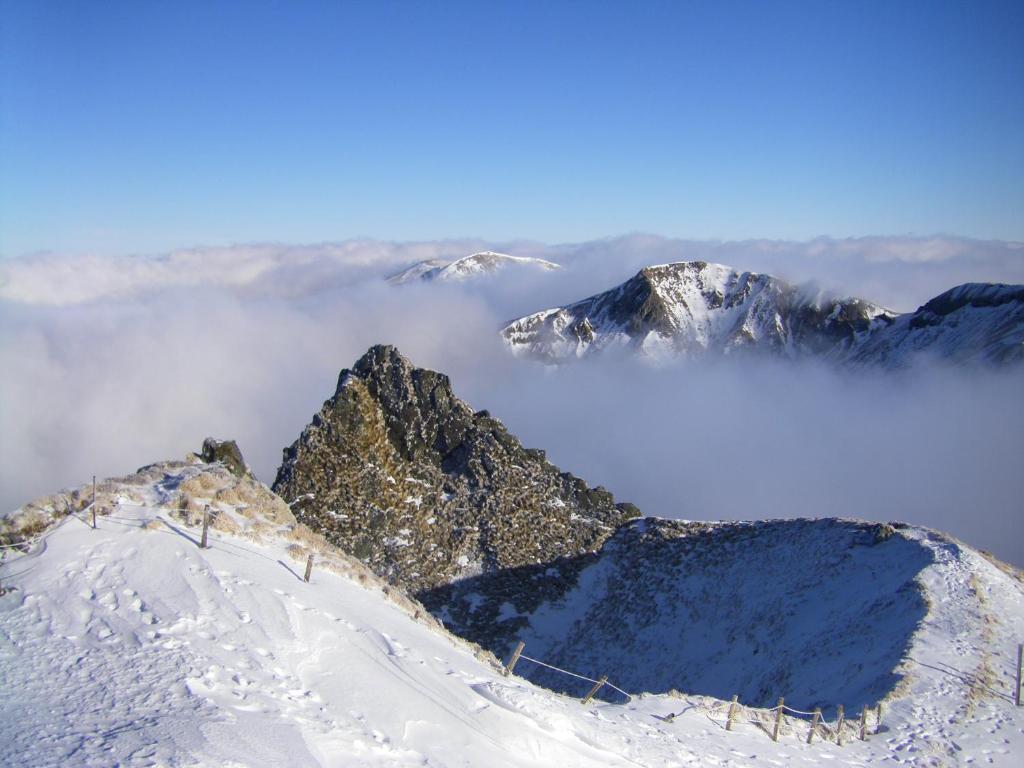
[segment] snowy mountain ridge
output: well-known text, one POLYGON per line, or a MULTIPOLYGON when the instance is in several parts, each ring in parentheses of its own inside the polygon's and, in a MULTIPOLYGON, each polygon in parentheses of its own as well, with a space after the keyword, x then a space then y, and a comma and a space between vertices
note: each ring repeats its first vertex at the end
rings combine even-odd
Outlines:
POLYGON ((428 281, 457 282, 495 273, 511 267, 527 267, 545 271, 562 269, 559 264, 539 258, 517 256, 491 251, 480 251, 450 262, 435 259, 419 262, 387 278, 388 282, 394 285, 405 284, 419 280, 428 281))
MULTIPOLYGON (((792 712, 782 719, 778 743, 770 740, 775 711, 742 707, 731 732, 724 729, 728 702, 688 691, 643 696, 625 681, 636 666, 633 655, 601 658, 597 640, 581 647, 599 655, 576 659, 575 672, 590 676, 589 664, 635 695, 629 702, 586 704, 530 684, 540 668, 525 656, 562 664, 542 638, 577 642, 595 625, 614 638, 616 625, 595 614, 627 596, 614 582, 647 548, 663 566, 679 554, 675 527, 695 524, 648 520, 626 524, 629 536, 607 546, 606 560, 585 571, 579 591, 535 614, 515 676, 503 677, 491 657, 454 638, 409 600, 289 518, 287 503, 251 479, 193 459, 152 465, 132 476, 99 484, 96 529, 83 512, 91 496, 89 486, 41 500, 3 519, 0 536, 7 543, 0 573, 6 591, 0 599, 0 762, 13 768, 104 765, 229 766, 595 766, 760 765, 767 759, 799 767, 822 764, 930 766, 976 762, 1010 766, 1024 744, 1024 715, 1007 700, 1015 643, 1024 631, 1024 595, 1020 575, 933 531, 831 521, 803 521, 813 535, 764 537, 762 524, 706 524, 685 531, 690 551, 703 550, 708 533, 718 540, 699 564, 684 556, 668 571, 647 570, 650 595, 682 576, 696 638, 678 637, 670 623, 649 657, 722 651, 736 683, 756 680, 775 653, 790 671, 768 679, 774 697, 823 681, 822 701, 848 704, 845 744, 836 743, 834 706, 823 711, 825 723, 808 745, 809 721, 792 712), (867 681, 894 642, 900 649, 895 678, 877 680, 870 693, 884 701, 881 724, 871 714, 864 742, 858 738, 857 690, 839 691, 847 671, 867 681), (807 664, 808 647, 790 642, 802 632, 800 594, 835 605, 820 621, 820 663, 807 664), (701 633, 760 592, 762 606, 737 638, 710 642, 701 633), (821 552, 795 577, 792 595, 776 580, 787 554, 778 547, 805 547, 816 539, 821 552), (721 571, 703 572, 716 558, 751 571, 750 590, 728 591, 721 571), (828 559, 834 532, 848 542, 836 556, 861 560, 862 574, 852 582, 841 564, 828 559), (871 625, 832 623, 857 604, 874 605, 871 625), (207 549, 199 548, 199 514, 208 504, 215 514, 207 549), (317 558, 309 583, 300 576, 308 552, 317 558), (576 618, 578 630, 562 630, 568 612, 576 618)), ((656 628, 637 612, 619 635, 641 648, 656 628)), ((656 604, 635 593, 641 608, 656 604)))
POLYGON ((840 364, 879 364, 896 368, 923 354, 961 362, 1004 362, 1024 360, 1024 287, 980 284, 961 285, 931 300, 913 313, 899 314, 858 298, 841 298, 795 286, 769 275, 738 271, 725 265, 694 261, 646 267, 619 286, 574 303, 538 312, 510 322, 500 332, 513 352, 550 363, 592 355, 613 348, 627 349, 650 361, 755 352, 791 359, 817 358, 840 364))

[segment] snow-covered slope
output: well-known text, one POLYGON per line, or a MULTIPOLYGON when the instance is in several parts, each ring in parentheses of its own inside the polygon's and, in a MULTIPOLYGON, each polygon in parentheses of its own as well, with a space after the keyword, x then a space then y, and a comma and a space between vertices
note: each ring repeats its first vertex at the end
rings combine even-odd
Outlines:
MULTIPOLYGON (((974 552, 923 531, 907 533, 932 555, 916 576, 927 606, 902 660, 907 677, 885 700, 881 728, 870 718, 865 742, 848 726, 843 747, 834 742, 834 716, 808 746, 808 722, 788 714, 777 743, 770 740, 771 711, 740 709, 732 732, 723 727, 727 703, 686 693, 636 697, 624 704, 588 703, 557 695, 516 676, 504 678, 489 657, 448 634, 411 602, 287 519, 287 507, 247 480, 235 481, 218 465, 171 463, 150 467, 130 479, 100 484, 98 528, 90 528, 88 514, 64 515, 90 496, 86 490, 45 501, 4 526, 8 541, 34 532, 34 543, 8 549, 0 572, 6 592, 0 601, 0 761, 5 766, 507 766, 607 766, 891 764, 897 765, 1012 764, 1024 747, 1024 713, 1007 700, 1015 641, 1024 635, 1024 606, 1019 579, 974 552), (196 511, 209 503, 217 516, 208 549, 199 549, 196 511), (305 554, 318 553, 310 583, 301 578, 305 554)), ((889 622, 845 628, 842 642, 864 644, 866 660, 889 622)), ((761 667, 761 659, 738 648, 730 663, 748 671, 761 667)), ((862 581, 849 583, 839 602, 879 587, 862 581)), ((626 658, 601 673, 620 683, 633 660, 626 658)), ((757 568, 756 554, 739 547, 735 555, 757 568)), ((538 667, 524 657, 515 671, 528 676, 538 667)), ((809 571, 807 591, 817 588, 809 571)))
POLYGON ((496 273, 510 267, 525 267, 543 271, 557 270, 561 267, 557 264, 540 258, 515 256, 491 251, 481 251, 451 262, 432 260, 420 262, 388 278, 388 282, 398 285, 419 280, 459 281, 496 273))
POLYGON ((1024 361, 1024 286, 970 283, 956 287, 932 299, 914 312, 901 315, 859 338, 842 356, 854 363, 899 365, 919 355, 931 355, 958 362, 1006 363, 1024 361))
POLYGON ((550 362, 584 356, 614 347, 632 349, 649 360, 751 351, 793 358, 818 357, 832 361, 900 366, 923 354, 959 361, 999 362, 1024 359, 1024 287, 970 284, 951 290, 912 313, 900 315, 861 299, 833 297, 801 288, 767 275, 737 271, 729 267, 705 262, 683 262, 645 268, 627 282, 608 291, 568 305, 539 312, 511 322, 501 332, 513 351, 550 362))

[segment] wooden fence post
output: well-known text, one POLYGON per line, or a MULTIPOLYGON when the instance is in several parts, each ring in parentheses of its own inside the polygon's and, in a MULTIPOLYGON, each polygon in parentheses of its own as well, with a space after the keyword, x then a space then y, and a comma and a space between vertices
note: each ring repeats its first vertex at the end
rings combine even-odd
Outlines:
POLYGON ((96 477, 94 474, 93 478, 92 501, 91 509, 92 513, 92 528, 96 530, 96 477))
POLYGON ((513 673, 515 666, 519 659, 521 654, 525 647, 525 643, 523 641, 519 641, 509 661, 506 665, 504 673, 506 677, 513 673))
POLYGON ((780 697, 777 706, 777 713, 772 736, 773 741, 778 741, 779 732, 782 722, 784 711, 784 697, 780 697))
POLYGON ((882 705, 880 701, 876 706, 875 717, 876 715, 876 721, 875 734, 877 734, 881 731, 882 713, 882 705))
POLYGON ((821 712, 820 708, 816 708, 813 714, 811 727, 808 734, 807 740, 807 744, 811 744, 817 727, 820 721, 821 716, 821 712))
POLYGON ((842 746, 842 737, 843 735, 842 730, 845 722, 844 711, 844 707, 840 704, 837 708, 837 732, 836 737, 838 746, 842 746))
POLYGON ((726 726, 726 731, 731 731, 734 717, 735 710, 738 700, 738 695, 734 695, 731 700, 728 712, 726 726))
POLYGON ((201 539, 200 548, 207 548, 208 542, 209 507, 209 505, 206 505, 203 515, 203 525, 201 539))
POLYGON ((866 732, 867 716, 868 708, 866 704, 863 707, 860 719, 859 730, 859 737, 862 741, 866 740, 866 732))
POLYGON ((308 555, 304 577, 304 581, 309 583, 313 565, 314 555, 315 554, 311 553, 308 555))
POLYGON ((1018 644, 1016 676, 1016 686, 1014 698, 1016 707, 1021 707, 1022 668, 1022 660, 1024 660, 1024 644, 1018 644))
POLYGON ((604 684, 608 680, 606 675, 600 678, 582 700, 582 704, 588 704, 593 697, 604 684))

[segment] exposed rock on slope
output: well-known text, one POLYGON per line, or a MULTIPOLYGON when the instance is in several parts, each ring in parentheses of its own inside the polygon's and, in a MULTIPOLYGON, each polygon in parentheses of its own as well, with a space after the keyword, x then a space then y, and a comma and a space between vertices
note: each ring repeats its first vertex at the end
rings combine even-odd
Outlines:
POLYGON ((374 346, 350 369, 341 372, 337 389, 294 444, 287 449, 273 489, 291 504, 296 517, 412 593, 474 574, 535 564, 596 550, 619 524, 638 515, 633 505, 615 503, 610 492, 592 487, 549 463, 541 450, 524 449, 500 422, 485 411, 475 412, 453 394, 447 375, 413 367, 394 347, 374 346))
POLYGON ((245 461, 237 444, 234 440, 222 441, 209 437, 204 440, 200 455, 205 463, 222 463, 234 474, 241 476, 252 475, 245 461))
POLYGON ((563 307, 545 310, 513 321, 501 331, 512 350, 552 363, 617 347, 631 349, 650 359, 754 352, 790 358, 820 357, 831 361, 904 366, 915 355, 925 354, 961 361, 1000 362, 1024 357, 1024 287, 968 284, 935 298, 914 313, 899 315, 860 299, 831 297, 794 286, 771 276, 733 270, 727 266, 696 261, 648 267, 618 287, 563 307))
POLYGON ((561 269, 558 264, 539 258, 515 256, 491 251, 482 251, 450 262, 434 259, 418 263, 388 278, 388 282, 397 285, 421 280, 426 281, 458 281, 495 273, 510 267, 526 267, 541 271, 561 269))

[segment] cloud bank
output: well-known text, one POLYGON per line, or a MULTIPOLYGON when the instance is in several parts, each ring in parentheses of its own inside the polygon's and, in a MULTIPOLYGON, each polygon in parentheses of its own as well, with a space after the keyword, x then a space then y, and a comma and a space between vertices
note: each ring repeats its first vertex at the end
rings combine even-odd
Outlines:
POLYGON ((414 363, 448 372, 459 395, 503 420, 529 446, 546 448, 552 461, 638 504, 646 514, 698 519, 848 515, 882 520, 899 519, 944 529, 1017 564, 1024 564, 1024 516, 1016 476, 1024 450, 1024 377, 1021 373, 921 368, 897 374, 841 374, 820 368, 749 361, 650 369, 608 358, 553 371, 512 359, 501 346, 495 330, 510 318, 605 290, 647 264, 698 258, 775 274, 907 310, 959 282, 1024 282, 1024 249, 1018 244, 943 238, 866 238, 856 240, 693 242, 638 235, 581 244, 485 243, 473 240, 399 244, 363 241, 307 246, 262 245, 180 251, 154 258, 42 255, 0 262, 0 423, 0 508, 11 509, 40 495, 197 449, 205 435, 236 438, 260 478, 271 483, 282 453, 334 388, 339 369, 352 364, 372 343, 395 343, 414 363), (564 263, 562 273, 515 273, 468 284, 389 287, 380 279, 420 259, 460 257, 484 246, 564 263))

